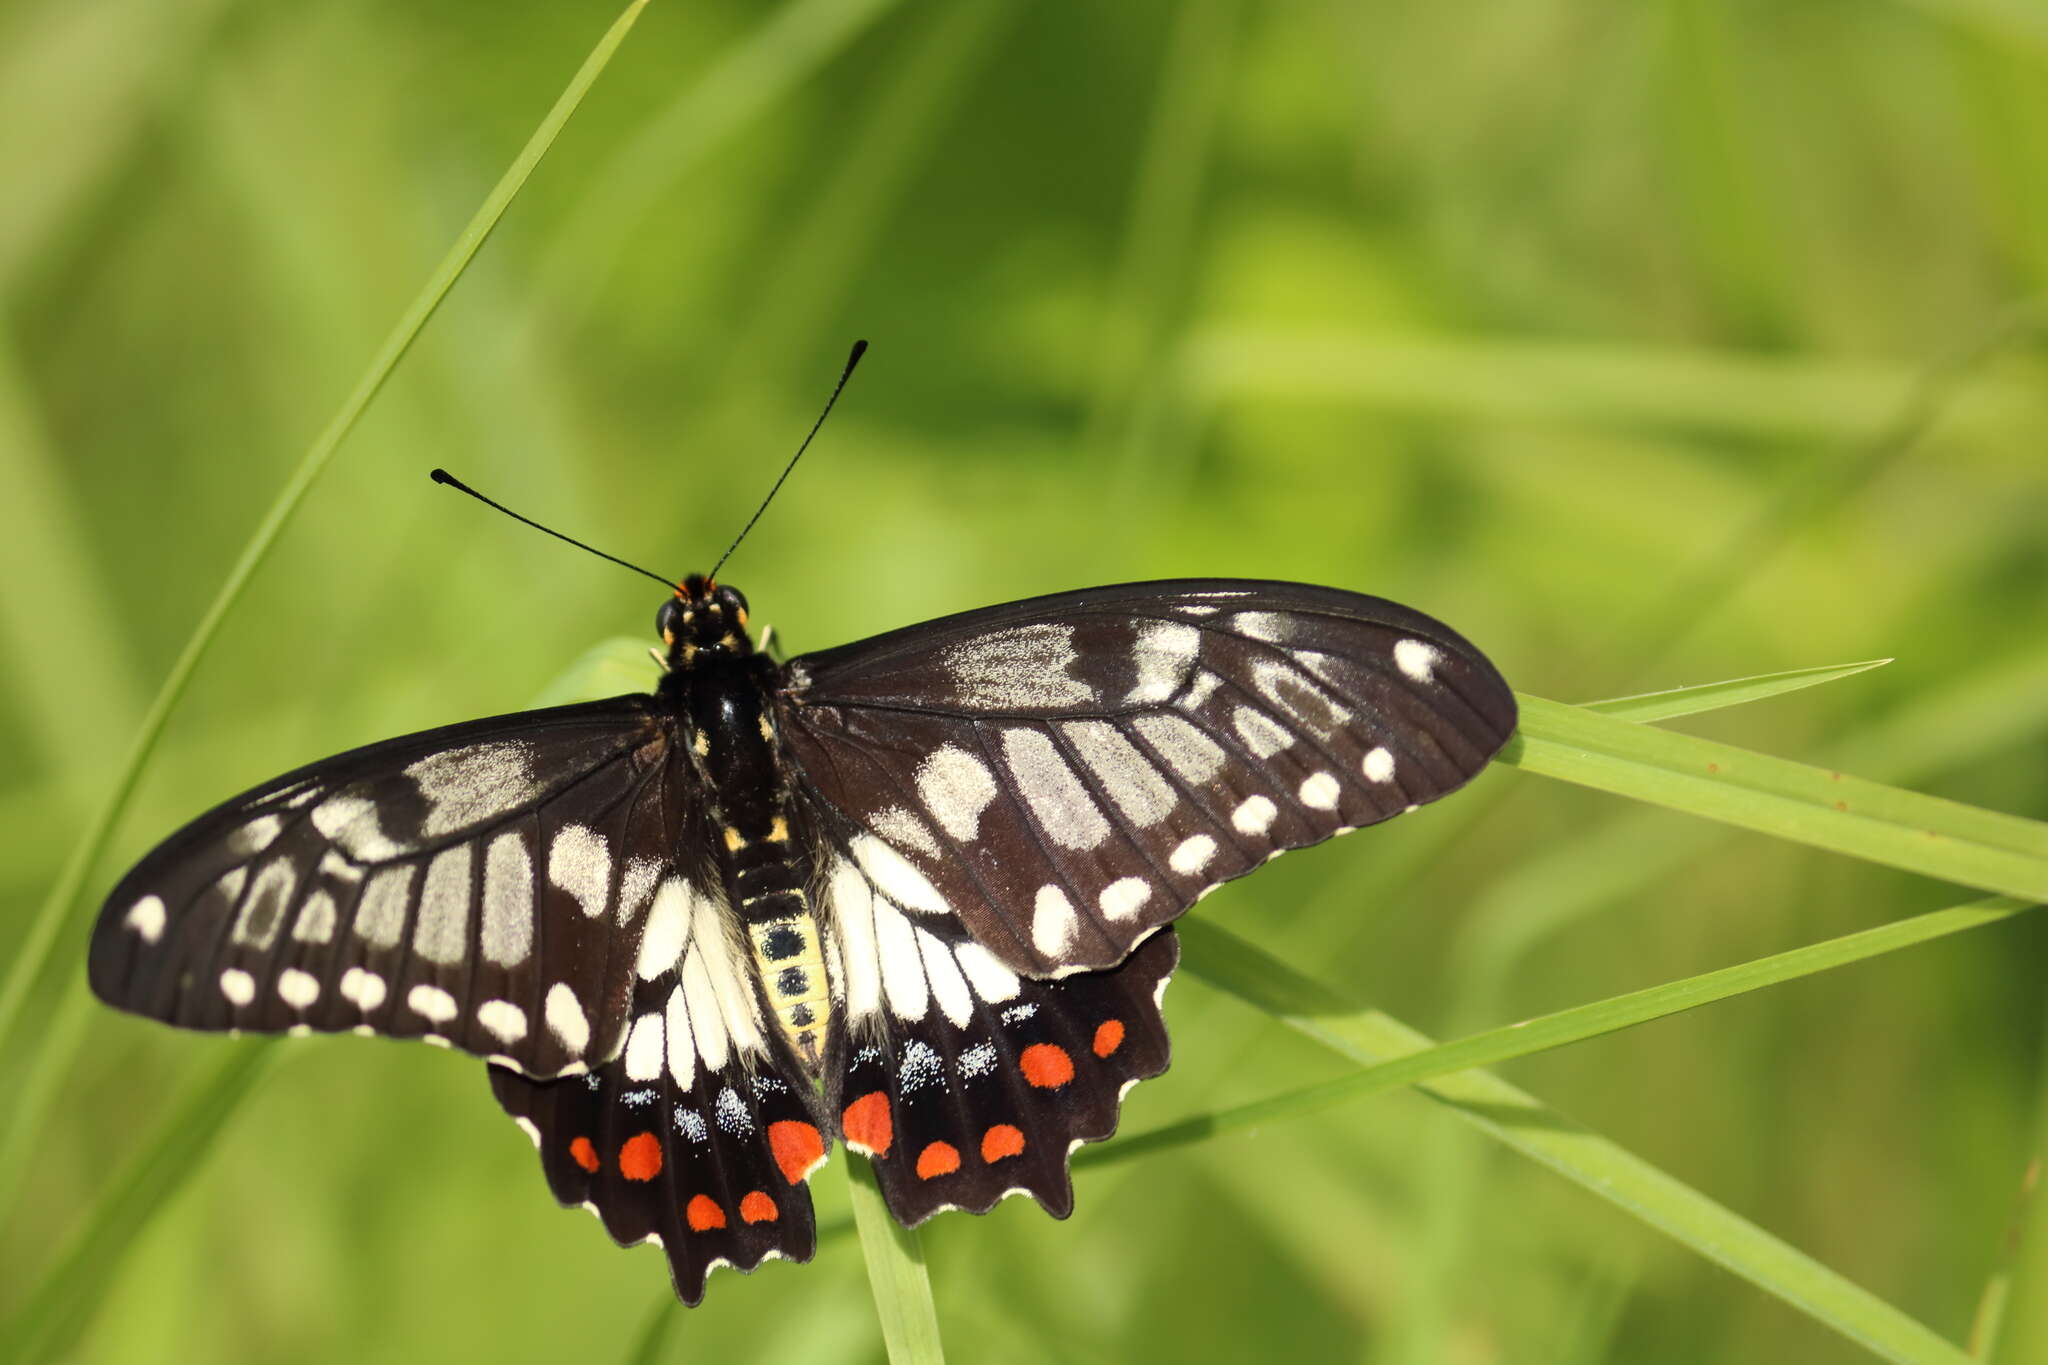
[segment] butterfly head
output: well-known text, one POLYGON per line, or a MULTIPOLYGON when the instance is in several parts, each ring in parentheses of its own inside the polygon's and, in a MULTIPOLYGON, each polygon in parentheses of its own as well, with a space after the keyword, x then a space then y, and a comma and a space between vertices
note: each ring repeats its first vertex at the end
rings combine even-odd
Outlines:
POLYGON ((656 627, 668 651, 670 667, 690 667, 706 654, 741 657, 754 650, 746 631, 748 612, 746 598, 736 589, 694 573, 684 580, 671 599, 663 603, 657 614, 656 627))

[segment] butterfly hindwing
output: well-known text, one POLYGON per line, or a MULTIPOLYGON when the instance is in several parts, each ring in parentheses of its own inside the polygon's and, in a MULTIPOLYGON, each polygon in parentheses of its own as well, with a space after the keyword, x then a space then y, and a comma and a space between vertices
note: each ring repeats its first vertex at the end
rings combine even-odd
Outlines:
POLYGON ((1056 595, 955 616, 790 662, 778 705, 789 750, 875 893, 913 917, 950 916, 1013 969, 1037 975, 1107 967, 1209 890, 1283 852, 1398 814, 1451 792, 1481 770, 1515 727, 1514 696, 1485 657, 1442 623, 1384 600, 1300 584, 1206 580, 1136 584, 1056 595))
POLYGON ((263 1031, 354 1029, 402 1037, 427 1036, 545 1077, 597 1064, 619 1045, 639 928, 655 886, 672 871, 684 817, 667 789, 671 726, 648 698, 628 698, 478 721, 387 741, 313 764, 246 793, 197 818, 142 861, 112 893, 90 945, 89 974, 95 993, 113 1005, 189 1028, 263 1031))
POLYGON ((495 1096, 535 1142, 552 1191, 564 1206, 589 1205, 622 1246, 657 1238, 665 1249, 678 1296, 697 1304, 709 1269, 724 1263, 748 1271, 772 1256, 806 1262, 815 1247, 815 1222, 806 1181, 825 1157, 828 1140, 814 1089, 767 1023, 757 987, 728 933, 724 906, 680 877, 660 886, 648 916, 624 1046, 591 1074, 539 1082, 497 1065, 489 1068, 495 1096))

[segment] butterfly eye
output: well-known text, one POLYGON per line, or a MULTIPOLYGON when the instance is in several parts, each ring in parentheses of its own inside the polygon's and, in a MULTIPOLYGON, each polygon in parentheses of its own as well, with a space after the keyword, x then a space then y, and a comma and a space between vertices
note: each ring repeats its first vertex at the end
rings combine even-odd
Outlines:
POLYGON ((681 621, 681 604, 672 598, 663 603, 657 612, 656 621, 657 634, 665 640, 670 640, 679 632, 681 621))
POLYGON ((744 594, 734 588, 722 586, 718 590, 721 602, 733 609, 737 623, 745 626, 748 613, 748 604, 744 594))

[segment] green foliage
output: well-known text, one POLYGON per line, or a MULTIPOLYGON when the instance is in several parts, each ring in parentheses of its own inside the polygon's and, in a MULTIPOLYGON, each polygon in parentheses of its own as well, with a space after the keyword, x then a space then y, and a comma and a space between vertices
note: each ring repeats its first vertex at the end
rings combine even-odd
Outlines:
POLYGON ((2048 32, 2022 5, 1370 7, 895 5, 873 0, 650 7, 595 86, 603 48, 536 137, 534 121, 615 12, 550 3, 260 7, 211 0, 17 1, 0 14, 1 475, 0 712, 0 1355, 84 1359, 930 1359, 1341 1358, 1381 1362, 1868 1360, 2034 1359, 2043 1335, 2044 1202, 2019 1195, 2048 1118, 2044 921, 2008 899, 1959 905, 1952 884, 2040 897, 2048 794, 2048 390, 2042 375, 2048 32), (792 448, 855 334, 876 345, 819 447, 729 571, 795 651, 1012 595, 1172 573, 1261 573, 1375 590, 1446 616, 1536 694, 1634 696, 1584 709, 1530 700, 1513 763, 1442 806, 1275 864, 1189 919, 1171 1073, 1131 1093, 1125 1138, 1077 1161, 1077 1215, 1058 1225, 1019 1203, 895 1235, 859 1176, 822 1175, 817 1262, 714 1279, 701 1310, 670 1309, 657 1252, 619 1253, 590 1221, 561 1213, 471 1064, 424 1050, 315 1039, 269 1049, 159 1031, 87 1007, 77 953, 95 894, 175 820, 296 761, 413 727, 645 682, 638 653, 653 606, 625 577, 430 488, 435 463, 614 551, 675 573, 709 564, 792 448))

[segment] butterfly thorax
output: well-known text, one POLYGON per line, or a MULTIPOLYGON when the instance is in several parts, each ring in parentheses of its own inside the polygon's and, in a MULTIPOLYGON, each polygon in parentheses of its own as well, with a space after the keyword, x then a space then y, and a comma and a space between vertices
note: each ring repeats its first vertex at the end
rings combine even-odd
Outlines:
POLYGON ((754 652, 744 630, 745 604, 732 589, 703 589, 664 607, 660 622, 671 653, 657 695, 675 709, 689 758, 702 781, 725 900, 741 921, 769 1007, 796 1056, 814 1076, 822 1070, 830 1006, 817 922, 807 888, 811 878, 809 843, 795 826, 800 817, 792 777, 783 759, 770 708, 776 669, 771 659, 754 652))

